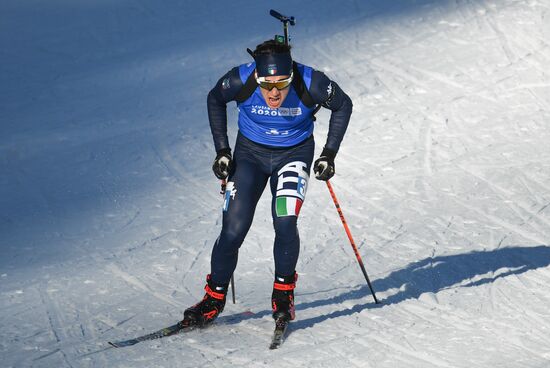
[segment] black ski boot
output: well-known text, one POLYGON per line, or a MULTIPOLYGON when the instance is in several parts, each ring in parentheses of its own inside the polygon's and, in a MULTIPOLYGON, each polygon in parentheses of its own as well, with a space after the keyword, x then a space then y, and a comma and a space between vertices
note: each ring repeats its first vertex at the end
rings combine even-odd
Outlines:
POLYGON ((185 310, 183 323, 187 325, 196 325, 200 327, 204 327, 214 321, 223 310, 226 302, 226 295, 228 287, 228 284, 220 285, 222 284, 216 284, 212 282, 210 275, 207 275, 207 283, 205 287, 206 294, 200 302, 185 310))
POLYGON ((293 275, 287 276, 276 275, 272 295, 272 300, 273 318, 277 321, 282 320, 286 322, 294 320, 295 316, 294 297, 294 291, 298 275, 295 272, 293 275))

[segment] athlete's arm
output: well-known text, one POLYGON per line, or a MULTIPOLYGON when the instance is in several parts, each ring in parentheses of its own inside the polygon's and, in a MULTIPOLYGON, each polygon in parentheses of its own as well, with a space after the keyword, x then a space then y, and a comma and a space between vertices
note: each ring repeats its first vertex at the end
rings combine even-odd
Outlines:
POLYGON ((243 84, 240 78, 239 68, 235 67, 223 76, 209 93, 207 99, 208 117, 216 151, 217 152, 223 149, 230 149, 227 133, 227 103, 233 100, 242 87, 243 84))
POLYGON ((353 105, 349 96, 333 81, 332 81, 322 72, 314 70, 312 74, 312 78, 309 91, 311 96, 316 104, 320 104, 324 107, 332 111, 329 123, 329 130, 327 140, 324 148, 337 153, 347 128, 352 111, 353 105))

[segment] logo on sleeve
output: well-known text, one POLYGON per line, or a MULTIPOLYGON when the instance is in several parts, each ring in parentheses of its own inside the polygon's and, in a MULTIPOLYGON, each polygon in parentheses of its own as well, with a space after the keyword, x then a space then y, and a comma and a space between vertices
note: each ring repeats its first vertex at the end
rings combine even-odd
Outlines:
POLYGON ((230 87, 230 80, 229 78, 225 78, 222 82, 222 88, 225 89, 229 89, 230 87))

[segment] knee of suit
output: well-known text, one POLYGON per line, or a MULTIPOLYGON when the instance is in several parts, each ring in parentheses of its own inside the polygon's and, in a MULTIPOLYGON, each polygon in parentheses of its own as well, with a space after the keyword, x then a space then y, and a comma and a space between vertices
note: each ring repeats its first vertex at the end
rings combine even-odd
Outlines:
POLYGON ((247 229, 244 229, 238 226, 227 226, 222 229, 219 239, 218 244, 219 247, 225 250, 229 253, 235 252, 241 245, 246 235, 247 229))
POLYGON ((285 238, 294 238, 298 236, 297 223, 297 216, 287 216, 285 217, 276 217, 274 220, 274 226, 276 237, 285 238))

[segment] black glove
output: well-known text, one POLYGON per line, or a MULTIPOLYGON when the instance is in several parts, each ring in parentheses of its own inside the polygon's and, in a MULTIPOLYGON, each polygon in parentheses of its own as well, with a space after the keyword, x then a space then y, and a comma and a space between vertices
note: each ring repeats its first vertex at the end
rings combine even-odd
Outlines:
POLYGON ((217 151, 217 155, 212 165, 212 169, 214 173, 217 178, 222 180, 228 177, 232 162, 231 148, 224 148, 217 151))
POLYGON ((315 161, 313 168, 315 176, 318 180, 328 181, 335 173, 335 167, 334 160, 336 155, 335 151, 325 148, 324 148, 322 152, 320 157, 315 161))

